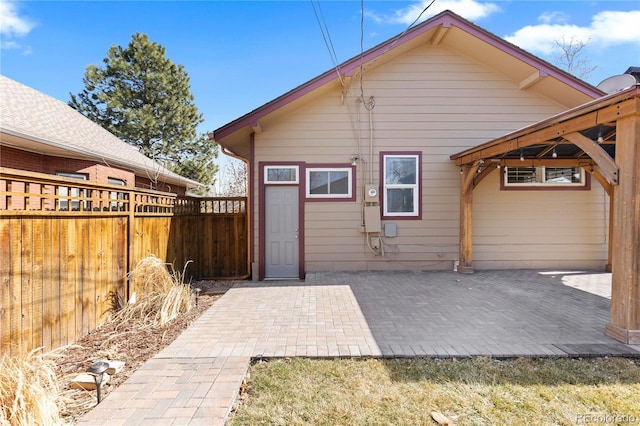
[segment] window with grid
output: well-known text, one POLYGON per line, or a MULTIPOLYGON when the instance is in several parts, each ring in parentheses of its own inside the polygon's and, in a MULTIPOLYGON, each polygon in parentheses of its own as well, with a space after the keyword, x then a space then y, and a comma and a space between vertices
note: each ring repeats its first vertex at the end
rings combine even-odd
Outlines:
POLYGON ((584 187, 586 180, 584 170, 580 167, 506 167, 504 175, 504 185, 509 187, 526 186, 565 186, 584 187))
POLYGON ((306 193, 307 198, 352 198, 352 168, 307 168, 306 171, 307 178, 306 193))
POLYGON ((418 217, 420 213, 419 184, 420 180, 420 153, 399 154, 386 153, 382 155, 382 181, 384 186, 382 195, 383 201, 383 216, 388 217, 418 217))

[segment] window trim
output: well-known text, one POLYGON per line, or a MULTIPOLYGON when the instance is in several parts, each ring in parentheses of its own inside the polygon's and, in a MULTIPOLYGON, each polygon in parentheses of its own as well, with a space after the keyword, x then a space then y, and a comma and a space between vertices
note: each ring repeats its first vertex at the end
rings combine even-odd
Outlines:
POLYGON ((380 178, 382 193, 380 198, 381 202, 381 209, 382 219, 405 220, 422 220, 422 151, 380 151, 380 178), (401 158, 414 157, 416 160, 416 183, 409 185, 405 184, 397 187, 413 187, 414 193, 414 211, 409 213, 387 212, 387 191, 388 187, 386 183, 386 158, 401 158))
POLYGON ((356 201, 356 172, 355 167, 350 164, 310 164, 305 166, 305 200, 310 201, 356 201), (310 179, 310 172, 314 171, 346 171, 348 174, 348 194, 311 194, 310 179))
POLYGON ((263 177, 265 185, 286 185, 299 184, 300 180, 300 168, 298 165, 276 164, 271 165, 265 165, 263 173, 264 173, 263 177), (279 181, 273 181, 269 180, 269 171, 274 169, 294 169, 296 175, 295 180, 279 181))
MULTIPOLYGON (((505 191, 516 191, 520 190, 531 191, 570 191, 591 190, 591 176, 584 168, 580 167, 581 173, 583 177, 583 183, 548 183, 544 182, 538 183, 506 183, 508 166, 506 166, 501 169, 502 174, 500 181, 500 190, 505 191)), ((545 166, 533 166, 537 168, 545 168, 545 166)), ((518 166, 511 166, 517 168, 518 166)), ((544 175, 544 170, 542 172, 544 175)))

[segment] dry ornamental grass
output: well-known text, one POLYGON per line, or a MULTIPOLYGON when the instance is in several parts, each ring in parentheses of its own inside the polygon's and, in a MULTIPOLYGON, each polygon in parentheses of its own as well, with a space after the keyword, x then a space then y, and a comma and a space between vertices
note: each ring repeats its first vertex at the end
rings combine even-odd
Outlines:
POLYGON ((57 404, 59 397, 58 382, 55 373, 55 367, 51 359, 46 359, 38 349, 23 357, 12 357, 4 356, 0 361, 0 425, 60 425, 64 423, 60 416, 57 404))
POLYGON ((142 296, 135 303, 121 304, 121 308, 114 312, 113 317, 114 321, 138 320, 148 325, 163 325, 181 313, 189 311, 193 306, 193 297, 191 285, 184 283, 184 268, 182 273, 176 272, 172 265, 167 265, 160 259, 152 255, 141 260, 129 274, 128 278, 136 283, 137 287, 143 290, 142 296), (172 274, 168 271, 167 266, 171 266, 172 274))
POLYGON ((154 256, 142 260, 130 276, 143 291, 136 304, 123 304, 119 310, 112 312, 107 322, 72 345, 66 346, 46 354, 36 351, 25 357, 3 357, 0 361, 0 426, 62 425, 75 423, 81 415, 92 409, 96 403, 96 392, 69 388, 69 384, 76 375, 87 371, 92 363, 99 360, 119 360, 125 362, 124 370, 111 378, 108 384, 103 386, 102 393, 104 398, 147 360, 171 343, 186 328, 220 297, 220 295, 202 295, 196 306, 193 288, 182 280, 184 275, 176 273, 154 256))

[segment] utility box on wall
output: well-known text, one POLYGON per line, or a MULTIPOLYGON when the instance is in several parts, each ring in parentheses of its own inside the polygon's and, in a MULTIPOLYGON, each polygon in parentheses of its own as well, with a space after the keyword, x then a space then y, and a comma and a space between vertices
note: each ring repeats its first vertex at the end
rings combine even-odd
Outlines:
POLYGON ((373 184, 368 184, 366 185, 365 186, 365 202, 372 203, 378 203, 379 201, 379 195, 378 186, 373 184))
POLYGON ((374 206, 367 206, 364 208, 365 230, 367 232, 380 232, 381 228, 380 213, 380 207, 376 205, 374 206))
POLYGON ((388 222, 390 223, 385 223, 383 227, 384 231, 384 236, 387 237, 396 237, 397 235, 397 228, 396 223, 394 223, 388 222))

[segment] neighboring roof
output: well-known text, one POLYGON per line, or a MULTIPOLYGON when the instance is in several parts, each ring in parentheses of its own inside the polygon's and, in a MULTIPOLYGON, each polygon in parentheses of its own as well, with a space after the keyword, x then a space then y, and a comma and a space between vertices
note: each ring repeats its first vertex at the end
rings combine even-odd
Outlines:
POLYGON ((633 75, 640 84, 640 67, 634 66, 630 66, 625 72, 625 74, 633 75))
MULTIPOLYGON (((382 64, 420 43, 441 44, 460 52, 481 62, 490 64, 510 61, 508 66, 500 70, 511 78, 523 89, 531 87, 562 105, 574 106, 606 94, 599 89, 562 70, 447 10, 415 26, 398 36, 388 40, 339 65, 340 75, 347 78, 357 75, 361 68, 366 69, 376 64, 382 64), (559 88, 572 88, 574 93, 562 92, 559 88)), ((247 152, 235 152, 234 148, 244 144, 252 131, 260 129, 260 120, 322 87, 338 83, 339 77, 335 68, 326 72, 212 132, 213 138, 217 143, 243 157, 247 152)))
POLYGON ((108 165, 130 170, 141 177, 158 176, 158 180, 171 184, 194 188, 202 185, 198 182, 181 176, 169 170, 142 154, 134 147, 126 143, 108 131, 84 116, 65 103, 15 81, 5 76, 0 75, 0 130, 3 145, 41 154, 71 158, 99 160, 108 165))

